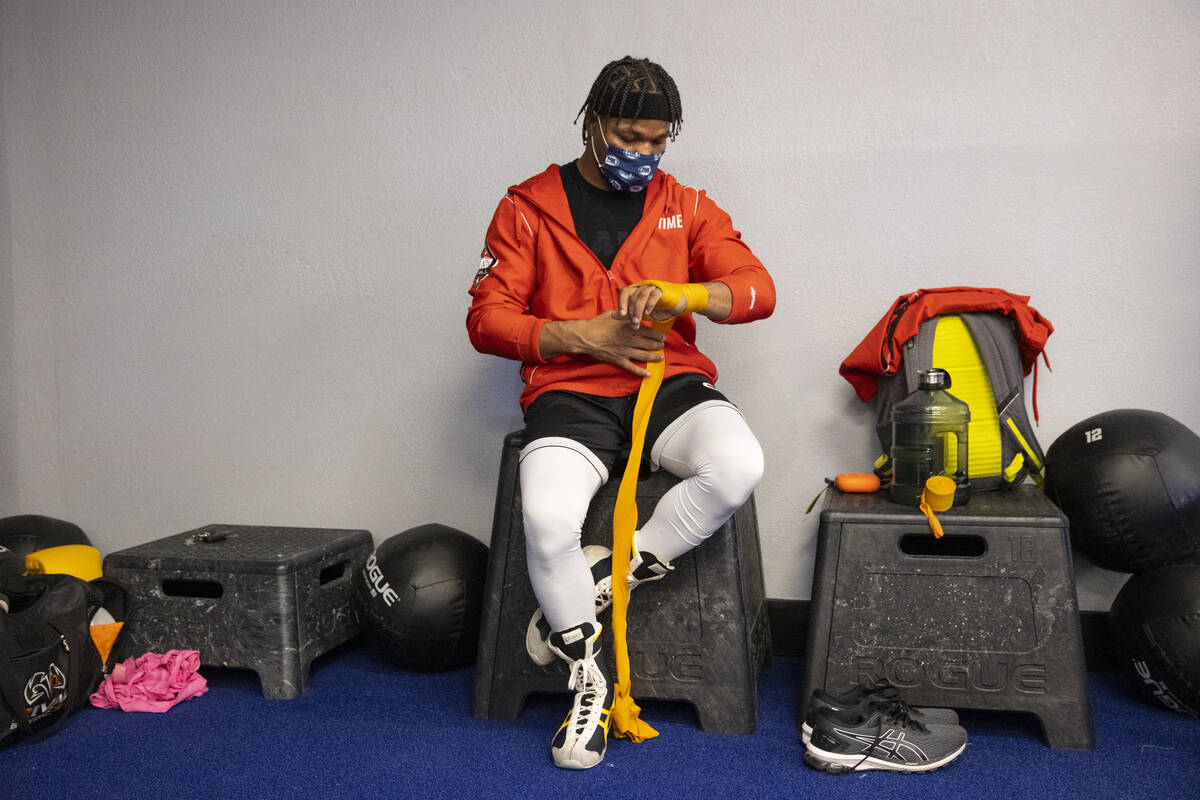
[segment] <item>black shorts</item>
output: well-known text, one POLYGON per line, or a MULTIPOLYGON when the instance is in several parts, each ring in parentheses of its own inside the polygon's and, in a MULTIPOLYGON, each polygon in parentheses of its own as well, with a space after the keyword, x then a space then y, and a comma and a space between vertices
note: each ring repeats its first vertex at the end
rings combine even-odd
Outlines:
MULTIPOLYGON (((543 437, 561 437, 573 440, 585 446, 600 460, 611 475, 614 466, 627 457, 632 435, 632 420, 637 394, 618 397, 606 397, 567 391, 556 390, 543 393, 529 406, 524 415, 526 444, 543 437)), ((668 426, 688 410, 704 402, 717 401, 730 402, 702 374, 686 373, 664 380, 655 398, 648 423, 642 460, 643 471, 649 465, 649 453, 657 439, 668 426)))

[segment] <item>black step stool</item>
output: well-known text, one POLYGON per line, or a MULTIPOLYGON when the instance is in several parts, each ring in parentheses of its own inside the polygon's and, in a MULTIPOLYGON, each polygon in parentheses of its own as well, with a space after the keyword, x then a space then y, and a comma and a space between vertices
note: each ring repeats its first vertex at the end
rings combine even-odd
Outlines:
POLYGON ((838 690, 885 676, 901 690, 905 699, 914 705, 1030 712, 1038 717, 1051 748, 1092 749, 1094 742, 1066 518, 1034 485, 1027 486, 973 495, 968 505, 939 514, 946 536, 935 541, 923 515, 916 509, 890 502, 885 492, 854 494, 832 491, 820 516, 803 703, 815 688, 838 690))
POLYGON ((259 676, 265 698, 291 699, 305 692, 312 660, 358 634, 359 626, 351 605, 354 572, 363 567, 374 546, 369 531, 223 525, 211 525, 113 553, 104 558, 103 574, 124 584, 130 591, 131 613, 125 625, 117 656, 122 659, 148 652, 164 653, 172 649, 197 650, 204 665, 253 669, 259 676))
MULTIPOLYGON (((640 586, 631 596, 627 630, 633 698, 685 701, 695 706, 702 730, 731 734, 751 734, 757 726, 757 676, 759 667, 769 659, 769 633, 753 496, 724 527, 697 548, 674 561, 675 570, 662 580, 640 586)), ((505 437, 497 493, 476 672, 473 713, 476 718, 516 720, 531 692, 567 693, 568 666, 557 659, 545 668, 534 664, 525 650, 526 626, 538 606, 528 579, 520 497, 518 459, 523 444, 521 431, 505 437)), ((612 545, 612 519, 620 474, 600 488, 590 507, 582 533, 583 544, 612 545)), ((648 519, 659 498, 679 480, 663 470, 640 482, 637 494, 640 521, 648 519)), ((603 616, 602 648, 615 681, 610 609, 603 616)))

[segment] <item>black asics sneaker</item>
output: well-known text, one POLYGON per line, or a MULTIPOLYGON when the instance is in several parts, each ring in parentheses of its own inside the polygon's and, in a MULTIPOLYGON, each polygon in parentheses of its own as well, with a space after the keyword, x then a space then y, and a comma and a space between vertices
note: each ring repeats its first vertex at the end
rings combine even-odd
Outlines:
POLYGON ((601 762, 606 751, 606 743, 613 692, 598 661, 600 624, 583 623, 570 629, 551 633, 548 640, 551 651, 570 665, 570 677, 569 686, 575 693, 572 709, 552 740, 552 754, 556 766, 569 769, 587 769, 601 762))
POLYGON ((957 725, 927 725, 916 720, 902 707, 873 706, 867 714, 851 709, 841 711, 824 709, 814 714, 812 733, 803 759, 808 766, 833 774, 871 770, 883 770, 903 772, 924 772, 936 769, 952 761, 962 753, 967 743, 966 730, 957 725))
MULTIPOLYGON (((813 720, 817 711, 824 709, 841 710, 853 709, 861 713, 867 713, 871 704, 888 706, 899 703, 904 703, 897 688, 884 678, 870 684, 860 684, 844 692, 834 693, 815 688, 810 698, 807 714, 802 724, 802 741, 806 746, 811 738, 813 720)), ((951 709, 927 707, 910 707, 905 704, 904 708, 912 718, 927 725, 958 725, 958 714, 951 709)))
MULTIPOLYGON (((597 617, 611 606, 613 599, 611 549, 598 545, 589 545, 582 549, 590 569, 595 586, 595 613, 597 617)), ((526 641, 527 652, 537 665, 546 666, 555 658, 547 643, 551 630, 539 606, 527 626, 526 641)), ((663 578, 674 567, 660 561, 651 554, 638 552, 630 559, 629 588, 631 592, 639 584, 663 578)))

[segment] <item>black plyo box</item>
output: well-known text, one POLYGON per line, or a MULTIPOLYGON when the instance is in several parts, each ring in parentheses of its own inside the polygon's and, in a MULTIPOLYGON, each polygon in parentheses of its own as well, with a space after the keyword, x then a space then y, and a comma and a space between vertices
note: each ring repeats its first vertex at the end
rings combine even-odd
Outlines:
POLYGON ((975 494, 969 505, 938 514, 946 535, 936 541, 919 510, 890 502, 885 493, 861 494, 831 492, 820 518, 803 700, 816 688, 837 690, 884 676, 900 688, 905 699, 916 705, 1030 712, 1040 719, 1049 744, 1054 748, 1090 749, 1094 743, 1066 518, 1035 486, 975 494))
MULTIPOLYGON (((695 708, 701 729, 716 733, 749 734, 757 728, 757 677, 759 667, 769 659, 769 633, 754 501, 752 496, 729 522, 698 547, 675 561, 673 571, 662 580, 642 585, 631 594, 627 629, 633 698, 688 702, 695 708)), ((506 437, 498 485, 476 672, 473 713, 476 718, 517 719, 530 693, 566 693, 568 682, 567 664, 556 660, 544 668, 533 663, 525 649, 526 626, 538 606, 527 575, 517 460, 522 443, 519 431, 506 437)), ((618 474, 599 490, 590 507, 582 534, 583 543, 611 547, 613 510, 620 478, 618 474)), ((646 520, 663 494, 680 479, 660 471, 640 482, 637 493, 639 520, 646 520)), ((614 681, 610 609, 600 616, 603 627, 601 647, 614 681)))
POLYGON ((133 606, 121 640, 119 658, 175 649, 197 649, 204 665, 252 669, 260 676, 264 697, 288 700, 305 692, 311 661, 360 632, 351 603, 354 571, 363 567, 374 546, 368 531, 229 525, 210 525, 110 554, 104 560, 104 574, 127 585, 133 606))

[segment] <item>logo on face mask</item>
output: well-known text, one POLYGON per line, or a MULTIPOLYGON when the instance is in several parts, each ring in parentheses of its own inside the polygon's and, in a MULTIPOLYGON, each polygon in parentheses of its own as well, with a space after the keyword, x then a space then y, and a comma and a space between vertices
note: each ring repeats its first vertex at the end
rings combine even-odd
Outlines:
POLYGON ((607 149, 603 164, 597 159, 597 164, 603 176, 614 190, 628 192, 641 192, 648 186, 657 170, 662 153, 644 154, 609 145, 603 135, 603 126, 601 125, 601 137, 607 149))

